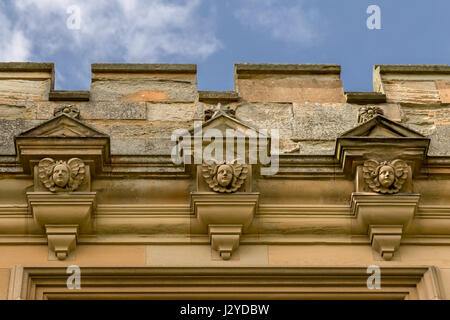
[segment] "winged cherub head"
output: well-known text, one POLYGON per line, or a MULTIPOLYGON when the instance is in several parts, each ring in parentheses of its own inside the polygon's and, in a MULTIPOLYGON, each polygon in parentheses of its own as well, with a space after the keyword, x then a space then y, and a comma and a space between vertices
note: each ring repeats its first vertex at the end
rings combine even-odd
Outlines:
POLYGON ((203 176, 211 189, 217 192, 227 193, 231 193, 237 191, 241 187, 245 180, 247 176, 248 172, 248 167, 245 165, 236 163, 237 159, 231 163, 224 163, 226 162, 218 163, 217 162, 210 164, 206 163, 202 165, 202 172, 203 176))
POLYGON ((62 160, 55 161, 54 159, 49 158, 45 158, 40 161, 38 166, 39 178, 46 188, 53 192, 68 191, 74 191, 84 180, 86 171, 84 162, 77 158, 73 158, 66 162, 62 160))
POLYGON ((380 193, 386 193, 390 194, 399 192, 408 177, 408 165, 402 160, 397 159, 393 161, 384 161, 380 163, 375 160, 364 161, 363 172, 364 179, 367 185, 372 191, 380 193))

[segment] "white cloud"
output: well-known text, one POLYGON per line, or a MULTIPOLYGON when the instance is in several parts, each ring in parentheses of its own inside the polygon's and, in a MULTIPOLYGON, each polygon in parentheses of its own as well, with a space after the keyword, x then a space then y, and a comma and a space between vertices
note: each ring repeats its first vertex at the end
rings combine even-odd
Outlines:
POLYGON ((235 11, 234 16, 244 25, 254 30, 260 31, 265 33, 269 33, 273 38, 284 41, 306 44, 311 44, 320 38, 320 33, 317 26, 324 22, 320 20, 319 15, 314 9, 306 7, 302 1, 296 1, 296 5, 289 6, 280 1, 266 0, 249 0, 242 3, 242 7, 235 11))
POLYGON ((23 61, 29 59, 30 55, 31 45, 30 41, 26 38, 21 30, 19 30, 12 25, 11 20, 0 11, 0 61, 5 61, 9 62, 16 61, 23 61))
POLYGON ((199 11, 203 0, 57 0, 16 0, 10 6, 8 11, 0 7, 0 60, 28 60, 31 56, 35 60, 54 61, 56 56, 65 55, 68 63, 86 66, 90 61, 102 62, 109 61, 142 62, 157 62, 165 59, 175 60, 204 59, 222 47, 215 34, 213 17, 202 17, 199 11), (79 6, 81 22, 79 30, 71 30, 66 26, 70 15, 66 10, 73 5, 79 6), (6 13, 16 19, 2 19, 6 13))

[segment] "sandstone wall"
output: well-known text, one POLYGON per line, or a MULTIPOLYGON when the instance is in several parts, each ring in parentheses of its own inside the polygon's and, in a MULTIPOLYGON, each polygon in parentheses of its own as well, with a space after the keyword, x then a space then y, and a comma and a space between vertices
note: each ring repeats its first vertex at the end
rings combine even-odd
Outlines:
POLYGON ((93 64, 91 92, 53 92, 54 74, 53 65, 42 63, 2 63, 0 67, 0 155, 14 155, 14 136, 52 117, 56 107, 69 104, 78 106, 80 110, 80 119, 111 136, 111 154, 122 155, 169 154, 173 144, 169 139, 174 129, 181 128, 192 128, 194 120, 203 120, 205 110, 218 110, 218 103, 233 109, 238 119, 262 129, 280 129, 280 148, 283 153, 310 155, 330 155, 334 153, 335 138, 357 125, 359 107, 366 105, 376 105, 383 109, 385 115, 431 138, 430 156, 450 156, 450 66, 374 66, 374 91, 382 93, 381 98, 371 99, 372 93, 355 94, 345 93, 340 78, 340 67, 335 65, 236 64, 235 69, 235 92, 207 92, 197 91, 196 65, 144 65, 122 64, 93 64))

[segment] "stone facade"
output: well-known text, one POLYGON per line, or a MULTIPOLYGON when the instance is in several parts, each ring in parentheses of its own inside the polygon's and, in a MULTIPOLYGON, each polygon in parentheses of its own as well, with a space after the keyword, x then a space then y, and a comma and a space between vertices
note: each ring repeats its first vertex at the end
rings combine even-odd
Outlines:
POLYGON ((97 290, 97 298, 116 297, 121 294, 133 297, 131 277, 141 278, 142 297, 157 298, 164 292, 168 298, 231 298, 226 286, 233 282, 239 298, 323 298, 450 299, 450 66, 375 65, 373 74, 374 92, 344 92, 338 65, 235 64, 235 92, 197 91, 196 65, 120 64, 93 64, 90 91, 54 91, 54 68, 52 63, 0 63, 0 258, 0 299, 85 298, 84 280, 97 290), (196 122, 205 129, 257 132, 262 129, 279 129, 279 170, 273 175, 260 174, 263 163, 175 164, 170 155, 177 142, 170 138, 176 129, 193 131, 196 122), (61 276, 68 265, 78 265, 81 269, 82 290, 68 290, 61 276), (381 291, 371 290, 366 285, 368 265, 381 267, 381 291), (343 275, 352 275, 353 286, 339 285, 343 275), (171 279, 174 285, 166 289, 155 275, 171 279), (260 275, 259 280, 238 282, 245 275, 260 275), (283 274, 291 274, 293 278, 288 291, 283 274), (315 274, 327 275, 336 281, 316 280, 315 274), (90 276, 83 280, 84 275, 103 274, 105 283, 90 276), (194 289, 200 285, 210 294, 203 296, 194 289), (114 277, 114 269, 123 270, 120 277, 114 277), (45 286, 46 277, 53 281, 53 286, 45 286), (195 286, 184 276, 193 276, 195 286))

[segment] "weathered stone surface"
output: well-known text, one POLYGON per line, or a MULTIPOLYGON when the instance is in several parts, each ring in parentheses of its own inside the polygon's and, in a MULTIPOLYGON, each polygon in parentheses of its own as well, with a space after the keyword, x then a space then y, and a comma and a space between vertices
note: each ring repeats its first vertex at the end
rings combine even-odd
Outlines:
POLYGON ((444 81, 440 80, 442 81, 436 81, 436 85, 439 92, 441 103, 446 104, 450 104, 450 81, 444 81))
POLYGON ((182 128, 189 129, 193 127, 194 125, 192 121, 153 121, 149 122, 142 120, 112 120, 108 121, 102 120, 86 120, 85 122, 101 132, 102 132, 111 136, 111 138, 120 137, 148 138, 155 137, 170 137, 175 130, 182 128))
POLYGON ((290 154, 307 155, 333 155, 335 148, 335 140, 304 140, 280 139, 279 148, 280 146, 280 153, 290 154))
POLYGON ((0 119, 0 155, 15 155, 14 137, 25 131, 30 129, 42 123, 42 121, 32 120, 19 119, 15 120, 8 120, 0 119))
POLYGON ((161 120, 176 121, 185 121, 193 119, 195 115, 196 111, 196 105, 193 103, 188 104, 184 103, 147 103, 147 117, 148 121, 157 121, 161 120))
POLYGON ((429 136, 435 132, 436 128, 433 112, 427 109, 413 108, 404 107, 402 110, 402 124, 403 124, 420 133, 426 136, 429 136))
POLYGON ((113 119, 122 120, 145 120, 147 117, 147 112, 145 103, 129 102, 95 102, 97 103, 77 104, 80 110, 80 118, 87 120, 115 120, 113 119))
POLYGON ((280 137, 284 137, 291 138, 293 131, 292 131, 294 116, 292 103, 266 104, 244 103, 236 106, 236 118, 259 129, 267 129, 270 133, 270 129, 280 129, 280 137))
POLYGON ((400 106, 397 104, 381 104, 377 105, 379 107, 383 110, 384 116, 394 121, 401 121, 401 115, 400 106))
POLYGON ((35 100, 33 101, 42 100, 48 100, 48 96, 51 86, 51 79, 39 80, 10 79, 0 79, 0 100, 35 100))
POLYGON ((341 80, 328 80, 306 79, 300 79, 287 76, 286 77, 263 79, 257 79, 253 78, 247 79, 238 79, 238 91, 243 100, 254 102, 286 102, 309 103, 341 103, 345 102, 345 98, 341 80))
POLYGON ((129 139, 125 138, 113 137, 111 140, 111 152, 116 155, 170 155, 173 147, 177 144, 169 139, 171 138, 156 137, 158 138, 152 138, 146 137, 129 139))
POLYGON ((298 153, 302 155, 333 155, 335 151, 335 140, 312 140, 308 141, 299 141, 298 144, 299 148, 299 152, 298 153))
POLYGON ((310 140, 326 140, 335 139, 341 134, 357 125, 358 113, 358 107, 346 104, 340 105, 322 105, 318 104, 310 105, 302 105, 295 103, 293 105, 294 116, 293 139, 310 140))
POLYGON ((443 125, 450 126, 450 107, 444 107, 446 108, 441 108, 434 110, 433 110, 435 122, 436 125, 443 125))
POLYGON ((157 79, 153 80, 145 79, 131 79, 129 80, 99 81, 93 82, 91 86, 91 101, 116 101, 135 102, 158 101, 169 101, 173 102, 180 101, 195 101, 198 95, 195 81, 183 80, 171 80, 157 79))
POLYGON ((383 80, 383 89, 386 94, 388 103, 389 102, 408 104, 417 105, 423 104, 432 105, 440 105, 440 99, 439 92, 436 87, 436 83, 433 81, 403 81, 383 80))
POLYGON ((54 109, 55 109, 57 104, 53 102, 41 102, 36 105, 36 119, 39 120, 47 120, 52 118, 54 113, 54 109))
POLYGON ((7 102, 0 102, 0 119, 11 120, 19 119, 23 119, 34 120, 36 117, 36 110, 37 108, 35 104, 31 102, 17 101, 12 100, 7 102))
POLYGON ((428 154, 430 156, 450 156, 450 126, 436 126, 435 132, 431 135, 429 137, 431 140, 430 146, 428 154))

